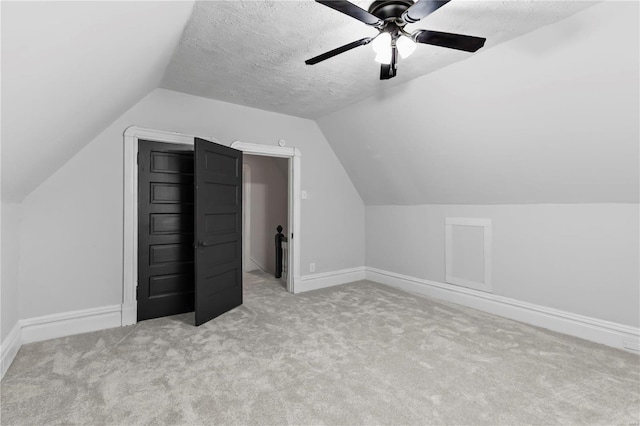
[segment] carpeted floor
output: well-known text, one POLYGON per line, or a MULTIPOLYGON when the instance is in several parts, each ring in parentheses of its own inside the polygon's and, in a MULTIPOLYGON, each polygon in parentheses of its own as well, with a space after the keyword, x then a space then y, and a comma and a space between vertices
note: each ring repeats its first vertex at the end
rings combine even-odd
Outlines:
POLYGON ((640 420, 640 357, 634 355, 458 306, 430 300, 365 281, 293 296, 277 282, 263 274, 246 274, 244 305, 196 329, 190 314, 145 321, 132 326, 24 345, 0 385, 2 425, 99 424, 258 424, 265 425, 296 424, 637 424, 640 420))

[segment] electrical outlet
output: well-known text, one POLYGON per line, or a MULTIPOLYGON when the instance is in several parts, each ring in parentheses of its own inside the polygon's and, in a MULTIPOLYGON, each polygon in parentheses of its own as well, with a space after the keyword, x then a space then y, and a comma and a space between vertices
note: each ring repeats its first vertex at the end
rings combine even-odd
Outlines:
POLYGON ((315 272, 315 263, 310 263, 310 267, 309 268, 310 272, 315 272))

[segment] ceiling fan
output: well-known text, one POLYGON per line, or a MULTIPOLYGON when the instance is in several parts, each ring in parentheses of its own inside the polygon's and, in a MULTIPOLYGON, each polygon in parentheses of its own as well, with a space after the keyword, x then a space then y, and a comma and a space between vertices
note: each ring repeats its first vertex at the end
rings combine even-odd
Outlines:
POLYGON ((415 2, 411 0, 376 0, 369 6, 368 11, 346 0, 317 0, 315 1, 354 18, 378 30, 379 34, 374 37, 366 37, 322 54, 305 61, 306 65, 313 65, 347 51, 371 43, 376 54, 376 61, 381 63, 380 79, 385 80, 395 77, 397 72, 398 54, 403 58, 407 57, 416 49, 416 43, 427 44, 471 52, 475 52, 483 46, 486 40, 485 38, 420 29, 409 33, 404 28, 407 24, 416 22, 432 13, 449 2, 451 0, 419 0, 415 2))

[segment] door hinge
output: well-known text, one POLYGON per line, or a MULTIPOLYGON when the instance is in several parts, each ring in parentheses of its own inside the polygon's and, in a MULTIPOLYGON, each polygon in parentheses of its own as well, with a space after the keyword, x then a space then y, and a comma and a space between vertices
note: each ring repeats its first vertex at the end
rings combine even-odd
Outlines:
POLYGON ((138 285, 136 285, 135 294, 136 292, 135 296, 137 302, 138 299, 138 285))
POLYGON ((139 158, 140 154, 141 153, 137 152, 136 159, 136 164, 140 165, 139 164, 139 158))
POLYGON ((293 235, 295 234, 291 233, 291 239, 293 239, 293 235))

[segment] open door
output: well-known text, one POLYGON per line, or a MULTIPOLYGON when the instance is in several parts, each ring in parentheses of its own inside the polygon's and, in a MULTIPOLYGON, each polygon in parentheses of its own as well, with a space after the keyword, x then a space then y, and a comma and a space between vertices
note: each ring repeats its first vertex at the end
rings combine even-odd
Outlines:
POLYGON ((200 325, 242 304, 242 152, 231 148, 201 139, 195 138, 194 144, 195 158, 195 326, 200 325))

